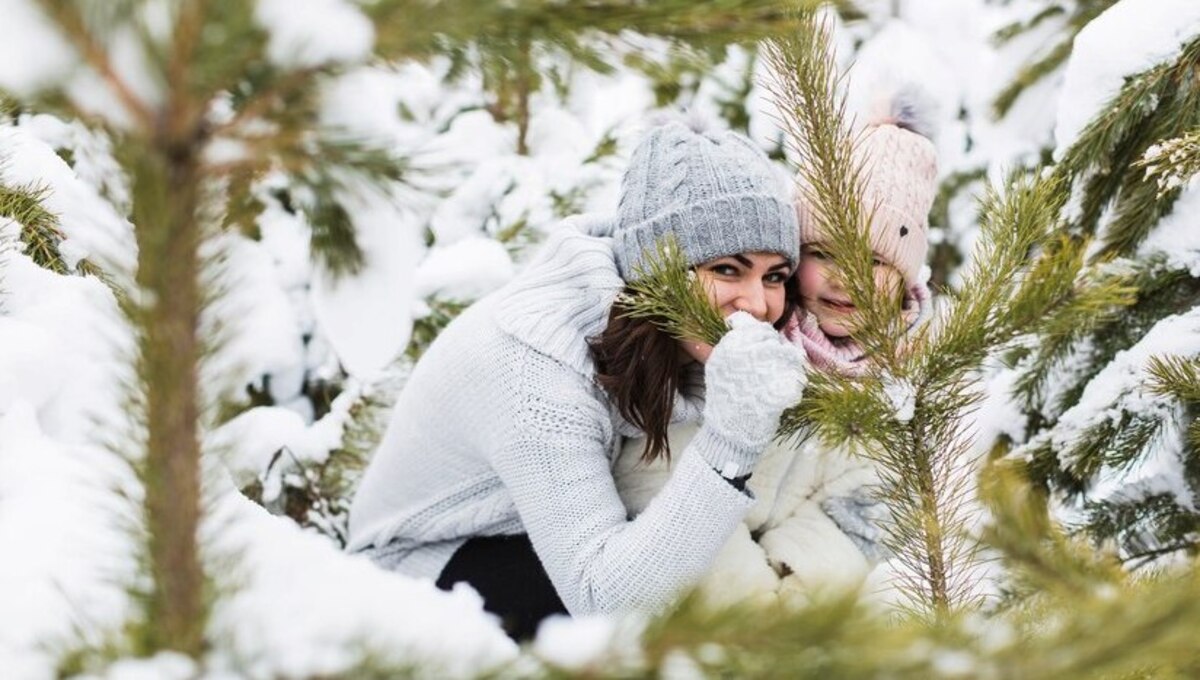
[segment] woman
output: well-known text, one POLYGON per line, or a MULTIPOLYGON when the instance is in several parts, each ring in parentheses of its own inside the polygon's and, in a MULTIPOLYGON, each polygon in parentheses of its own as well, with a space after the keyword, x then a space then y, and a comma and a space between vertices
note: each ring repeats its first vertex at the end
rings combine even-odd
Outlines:
POLYGON ((518 279, 472 306, 443 332, 419 362, 397 404, 389 428, 364 477, 351 511, 351 550, 364 551, 385 568, 434 579, 443 589, 463 580, 475 587, 516 638, 530 637, 545 615, 660 608, 698 579, 752 504, 743 483, 775 432, 782 409, 798 401, 805 382, 802 352, 781 339, 775 325, 788 318, 796 300, 789 282, 798 257, 798 227, 789 198, 764 154, 745 138, 729 132, 702 132, 674 122, 650 129, 631 156, 615 218, 562 225, 518 279), (713 303, 730 318, 731 330, 715 348, 674 340, 648 322, 624 319, 617 298, 666 236, 673 236, 686 260, 709 285, 713 303), (611 469, 621 436, 646 436, 648 457, 666 456, 669 424, 702 420, 695 438, 677 453, 677 469, 652 505, 631 521, 616 491, 611 469))

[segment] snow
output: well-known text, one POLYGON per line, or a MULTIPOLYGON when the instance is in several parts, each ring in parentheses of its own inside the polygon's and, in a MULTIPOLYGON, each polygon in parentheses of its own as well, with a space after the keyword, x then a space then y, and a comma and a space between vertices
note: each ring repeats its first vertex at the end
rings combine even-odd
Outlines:
POLYGON ((411 214, 405 212, 392 197, 372 189, 363 188, 344 195, 343 199, 356 229, 358 243, 365 257, 364 267, 355 276, 338 278, 320 267, 314 274, 313 285, 314 312, 341 363, 351 375, 365 379, 375 376, 404 350, 411 334, 414 274, 423 250, 420 231, 411 214))
MULTIPOLYGON (((1167 317, 1157 323, 1131 348, 1121 351, 1087 385, 1078 402, 1062 414, 1054 428, 1035 439, 1034 444, 1047 437, 1056 451, 1068 451, 1084 430, 1106 421, 1116 422, 1123 412, 1170 418, 1173 410, 1170 404, 1150 393, 1147 381, 1146 367, 1153 356, 1200 356, 1200 308, 1167 317)), ((1187 500, 1191 496, 1181 474, 1168 481, 1177 497, 1187 500)), ((1144 477, 1172 464, 1153 455, 1146 463, 1150 469, 1135 473, 1144 477)), ((1060 462, 1069 469, 1073 460, 1065 459, 1060 462)))
POLYGON ((59 217, 61 231, 90 259, 114 276, 133 271, 136 261, 132 226, 94 186, 82 181, 55 152, 23 128, 0 126, 0 157, 6 160, 0 164, 0 181, 8 186, 43 186, 50 190, 43 204, 48 211, 59 217))
POLYGON ((1200 278, 1200 231, 1197 227, 1197 215, 1200 215, 1200 185, 1193 183, 1180 196, 1169 215, 1160 221, 1138 248, 1137 255, 1139 259, 1155 256, 1162 256, 1168 268, 1186 270, 1191 276, 1200 278))
POLYGON ((120 386, 128 371, 112 354, 120 348, 128 348, 130 339, 119 324, 117 307, 108 289, 95 278, 61 277, 38 267, 23 254, 0 255, 3 276, 0 282, 0 336, 4 350, 0 357, 0 412, 21 401, 34 408, 42 425, 52 430, 59 441, 78 443, 92 440, 94 424, 90 419, 121 401, 120 386))
POLYGON ((220 261, 211 266, 218 272, 218 284, 225 292, 206 308, 202 322, 206 333, 219 340, 215 354, 206 361, 204 383, 224 397, 238 398, 246 385, 261 383, 261 376, 270 374, 269 393, 276 401, 285 401, 300 395, 304 376, 304 348, 301 339, 301 322, 284 288, 280 286, 271 254, 264 245, 232 232, 223 236, 212 245, 220 261))
POLYGON ((284 68, 303 69, 342 63, 352 63, 362 61, 370 55, 374 45, 374 26, 355 4, 344 0, 257 0, 255 18, 259 26, 268 32, 267 56, 275 64, 284 68))
POLYGON ((0 601, 4 601, 4 625, 0 625, 0 666, 9 678, 52 678, 59 650, 81 638, 95 644, 105 631, 117 630, 130 611, 131 603, 124 588, 136 568, 131 555, 130 536, 118 525, 125 511, 113 490, 122 486, 123 469, 113 455, 88 447, 61 445, 39 426, 34 406, 27 401, 5 404, 0 417, 0 541, 11 548, 0 562, 0 601))
MULTIPOLYGON (((321 86, 320 124, 337 135, 370 142, 411 161, 413 189, 349 187, 339 196, 354 221, 367 262, 361 275, 337 279, 313 263, 308 222, 279 196, 294 189, 283 175, 264 176, 253 190, 264 206, 255 237, 233 233, 210 245, 226 292, 205 314, 206 328, 223 330, 225 343, 205 368, 205 390, 239 399, 252 384, 274 403, 247 410, 206 434, 215 502, 205 521, 205 559, 221 590, 211 622, 212 652, 197 663, 172 654, 121 660, 91 676, 111 679, 351 676, 369 660, 400 670, 411 663, 429 677, 467 677, 483 671, 536 673, 542 664, 584 674, 637 663, 639 628, 608 617, 549 620, 524 655, 507 639, 470 589, 441 593, 431 583, 390 574, 242 498, 233 489, 258 480, 269 494, 295 462, 320 463, 343 443, 353 404, 406 346, 425 299, 472 301, 512 279, 537 240, 556 227, 564 213, 613 210, 623 165, 656 99, 646 80, 619 61, 637 46, 665 59, 667 43, 626 33, 605 47, 619 64, 607 75, 569 67, 559 56, 537 54, 571 82, 569 95, 547 85, 532 96, 526 156, 518 156, 516 124, 494 120, 480 74, 467 72, 448 83, 449 57, 418 64, 368 64, 375 33, 358 2, 349 0, 257 0, 254 20, 267 31, 266 56, 279 68, 335 67, 321 86), (345 389, 322 416, 302 389, 327 381, 345 389), (613 156, 584 163, 606 136, 617 141, 613 156), (501 244, 498 233, 525 224, 522 234, 501 244)), ((81 642, 96 649, 126 626, 134 606, 124 587, 145 577, 134 562, 137 489, 126 462, 105 448, 136 431, 123 406, 134 340, 109 289, 97 279, 41 271, 14 245, 20 225, 0 219, 0 534, 0 544, 19 547, 0 560, 0 665, 6 677, 54 678, 62 649, 81 642)), ((1056 139, 1060 154, 1129 75, 1170 57, 1200 29, 1200 6, 1190 0, 1122 0, 1082 33, 1068 67, 1031 88, 1003 121, 991 120, 990 101, 1020 65, 1059 36, 1059 19, 999 48, 987 42, 993 29, 1042 6, 1028 1, 923 0, 903 3, 899 18, 881 1, 874 19, 837 35, 847 64, 861 39, 854 79, 857 101, 869 100, 897 81, 920 81, 939 103, 941 175, 981 169, 993 180, 1032 161, 1056 139)), ((60 218, 69 263, 86 257, 126 285, 136 264, 128 180, 113 157, 115 139, 73 120, 24 113, 0 124, 0 183, 47 187, 46 207, 60 218)), ((74 103, 124 129, 132 115, 50 26, 31 0, 0 0, 0 88, 22 96, 63 83, 74 103)), ((1085 427, 1130 409, 1164 415, 1172 429, 1181 414, 1145 393, 1145 361, 1156 354, 1200 354, 1200 316, 1193 312, 1166 319, 1101 373, 1048 436, 1063 447, 1085 427)), ((1163 445, 1131 470, 1102 472, 1094 497, 1169 491, 1185 504, 1194 502, 1181 480, 1177 432, 1170 429, 1163 445)), ((1200 277, 1200 250, 1194 216, 1200 209, 1200 189, 1193 183, 1138 251, 1200 277)), ((1009 394, 1016 374, 989 365, 981 376, 985 399, 970 421, 973 462, 1000 433, 1024 441, 1025 416, 1009 394)), ((680 102, 712 118, 753 57, 745 48, 731 48, 727 59, 680 102)), ((136 41, 126 32, 105 45, 115 67, 140 99, 153 105, 163 94, 136 41)), ((975 208, 969 190, 953 198, 942 238, 968 249, 976 236, 975 208)), ((761 83, 746 101, 752 137, 768 150, 778 138, 761 83)), ((900 421, 913 417, 913 386, 897 381, 885 389, 900 421)), ((970 659, 941 651, 935 661, 944 675, 971 673, 970 659)), ((148 7, 151 37, 166 39, 169 2, 148 7)), ((245 149, 218 139, 209 160, 238 158, 245 149)), ((1054 375, 1068 378, 1086 364, 1086 345, 1054 375)), ((678 651, 669 671, 696 674, 696 664, 678 651)), ((217 99, 212 116, 228 115, 229 100, 217 99)), ((1069 381, 1051 380, 1051 398, 1069 381)))
POLYGON ((915 412, 916 389, 909 381, 902 379, 895 379, 889 378, 884 380, 883 386, 885 398, 892 407, 897 421, 903 423, 910 422, 915 412))
POLYGON ((1153 495, 1169 493, 1180 507, 1196 510, 1196 500, 1190 486, 1185 482, 1186 474, 1183 458, 1184 452, 1182 432, 1178 425, 1185 415, 1178 408, 1166 413, 1165 428, 1148 453, 1130 466, 1123 468, 1106 467, 1100 471, 1095 482, 1088 492, 1088 498, 1092 500, 1119 500, 1123 502, 1136 502, 1153 495))
POLYGON ((458 300, 475 300, 503 285, 514 276, 515 268, 508 251, 497 240, 473 235, 446 246, 434 246, 418 268, 416 274, 416 295, 421 298, 437 295, 444 298, 458 300))
POLYGON ((317 535, 301 532, 288 519, 270 515, 232 489, 226 488, 206 529, 212 542, 209 560, 235 560, 229 585, 236 587, 229 596, 220 599, 212 614, 211 635, 223 643, 209 662, 215 669, 227 668, 253 678, 304 677, 350 673, 364 658, 393 669, 418 668, 422 677, 471 677, 514 659, 518 650, 483 607, 479 596, 465 587, 442 593, 429 581, 412 579, 381 570, 362 557, 348 556, 317 535))
POLYGON ((88 128, 79 121, 69 121, 47 114, 22 114, 18 120, 18 127, 34 138, 45 143, 54 149, 69 152, 72 159, 70 167, 76 177, 111 203, 119 213, 126 214, 131 202, 128 181, 123 171, 113 158, 111 141, 101 132, 88 128))
POLYGON ((617 622, 610 616, 584 616, 576 618, 553 616, 540 624, 533 650, 534 654, 542 660, 562 669, 579 672, 598 667, 599 663, 607 660, 617 631, 617 622))
POLYGON ((1055 130, 1057 153, 1061 154, 1076 141, 1097 111, 1118 93, 1128 76, 1141 72, 1178 55, 1183 45, 1200 33, 1200 4, 1190 0, 1121 0, 1087 25, 1076 37, 1074 50, 1066 68, 1055 130))
POLYGON ((308 440, 308 426, 302 417, 294 411, 281 407, 264 406, 248 410, 224 425, 212 435, 211 448, 223 455, 238 487, 242 488, 257 480, 258 475, 267 468, 276 454, 284 449, 300 458, 313 460, 326 458, 328 450, 313 446, 308 440))
POLYGON ((190 680, 196 677, 198 669, 194 661, 185 655, 173 652, 162 652, 145 659, 121 659, 111 665, 104 673, 103 680, 190 680))
POLYGON ((7 90, 20 97, 26 97, 53 86, 64 78, 76 66, 77 56, 65 38, 47 18, 34 0, 0 0, 0 15, 6 18, 0 24, 0 90, 7 90), (35 60, 28 57, 33 54, 39 55, 35 60))

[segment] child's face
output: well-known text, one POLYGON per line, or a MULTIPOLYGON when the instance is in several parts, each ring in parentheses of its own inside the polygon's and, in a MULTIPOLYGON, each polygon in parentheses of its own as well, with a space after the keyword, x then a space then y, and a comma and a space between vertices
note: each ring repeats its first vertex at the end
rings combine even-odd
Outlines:
MULTIPOLYGON (((805 308, 815 315, 821 330, 833 341, 848 338, 853 328, 851 317, 855 309, 847 293, 837 281, 834 275, 835 267, 820 243, 805 245, 802 250, 797 274, 802 302, 805 308)), ((874 273, 876 289, 879 294, 899 298, 903 277, 896 268, 876 257, 874 264, 874 273)))

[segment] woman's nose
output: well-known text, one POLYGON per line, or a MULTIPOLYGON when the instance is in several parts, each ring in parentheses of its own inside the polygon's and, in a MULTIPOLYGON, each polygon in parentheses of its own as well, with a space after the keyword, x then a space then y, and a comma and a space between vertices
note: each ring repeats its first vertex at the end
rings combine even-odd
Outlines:
POLYGON ((734 303, 735 310, 747 312, 760 321, 766 321, 767 310, 766 292, 761 284, 749 283, 742 286, 734 303))

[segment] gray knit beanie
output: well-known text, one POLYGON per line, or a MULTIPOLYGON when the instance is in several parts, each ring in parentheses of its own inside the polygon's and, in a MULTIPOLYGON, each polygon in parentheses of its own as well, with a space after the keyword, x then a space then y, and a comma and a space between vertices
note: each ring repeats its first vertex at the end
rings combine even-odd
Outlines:
POLYGON ((694 265, 738 253, 763 252, 782 254, 793 266, 799 259, 799 229, 791 199, 766 155, 744 136, 728 131, 696 129, 676 120, 649 129, 634 151, 621 185, 616 225, 612 232, 618 271, 626 281, 635 279, 638 268, 644 266, 645 258, 667 234, 673 234, 688 263, 694 265))

